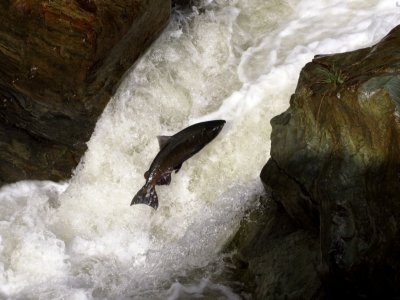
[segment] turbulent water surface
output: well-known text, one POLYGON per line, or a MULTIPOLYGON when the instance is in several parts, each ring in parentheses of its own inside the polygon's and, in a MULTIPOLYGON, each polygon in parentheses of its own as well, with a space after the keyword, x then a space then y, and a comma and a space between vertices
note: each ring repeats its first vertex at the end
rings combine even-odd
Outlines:
POLYGON ((255 203, 254 198, 263 191, 258 176, 269 155, 270 118, 286 109, 296 84, 301 67, 316 54, 341 52, 368 46, 376 42, 400 21, 400 10, 395 1, 352 1, 204 0, 197 3, 191 10, 175 10, 169 26, 158 40, 128 74, 102 116, 88 145, 89 149, 69 182, 61 184, 49 182, 19 182, 0 189, 0 298, 23 299, 170 299, 204 297, 210 299, 241 299, 222 275, 223 261, 219 252, 235 231, 242 216, 255 203), (173 176, 171 185, 157 187, 160 203, 158 211, 144 205, 129 206, 132 197, 144 183, 143 174, 158 151, 157 135, 172 134, 193 123, 211 119, 226 119, 227 123, 219 136, 198 154, 183 164, 181 171, 173 176))

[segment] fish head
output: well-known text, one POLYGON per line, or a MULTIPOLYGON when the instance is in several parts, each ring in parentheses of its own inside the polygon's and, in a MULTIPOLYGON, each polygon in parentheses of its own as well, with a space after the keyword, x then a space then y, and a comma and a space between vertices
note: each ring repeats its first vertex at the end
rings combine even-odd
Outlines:
POLYGON ((203 128, 203 133, 202 131, 204 138, 205 138, 210 141, 214 139, 220 132, 224 126, 226 122, 225 120, 212 120, 214 121, 209 121, 202 123, 204 127, 203 128))

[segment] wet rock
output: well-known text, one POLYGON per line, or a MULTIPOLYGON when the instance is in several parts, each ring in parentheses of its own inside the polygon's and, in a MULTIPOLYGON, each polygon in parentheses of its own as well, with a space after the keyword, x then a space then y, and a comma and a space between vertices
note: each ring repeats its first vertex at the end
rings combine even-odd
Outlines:
POLYGON ((376 46, 348 53, 317 57, 302 70, 297 89, 291 100, 290 109, 270 122, 273 126, 271 159, 276 165, 276 169, 268 167, 264 172, 263 181, 278 193, 285 194, 282 203, 291 216, 301 224, 304 219, 310 218, 319 210, 322 269, 327 282, 334 287, 354 287, 354 294, 374 295, 395 292, 399 287, 400 263, 398 256, 400 249, 400 184, 399 180, 400 162, 400 101, 400 54, 397 50, 400 45, 400 27, 397 27, 376 46), (290 196, 283 187, 276 184, 277 178, 283 178, 297 187, 297 192, 290 196))
POLYGON ((318 272, 319 261, 319 241, 317 233, 299 228, 296 223, 287 213, 281 203, 271 200, 267 197, 262 197, 258 208, 253 211, 242 221, 240 229, 232 242, 231 247, 239 249, 239 253, 235 257, 236 272, 238 279, 244 283, 246 287, 244 291, 251 294, 254 299, 315 299, 321 296, 321 283, 318 272))
POLYGON ((188 7, 194 4, 195 0, 172 0, 172 6, 183 7, 188 7))
POLYGON ((252 281, 257 299, 312 299, 296 294, 300 290, 292 284, 299 282, 316 282, 310 290, 316 291, 317 282, 315 275, 323 281, 323 291, 314 294, 315 298, 341 299, 378 298, 392 299, 400 296, 400 183, 400 51, 400 25, 375 46, 347 53, 317 56, 302 69, 295 93, 291 98, 289 110, 272 119, 271 157, 261 173, 263 183, 288 217, 282 218, 283 212, 263 209, 270 221, 282 222, 293 229, 287 233, 280 224, 275 231, 282 232, 280 239, 274 240, 267 234, 254 234, 254 232, 272 232, 267 221, 261 221, 249 235, 251 241, 242 238, 238 244, 239 257, 249 266, 248 272, 257 276, 252 281), (279 280, 287 288, 274 294, 269 294, 271 278, 283 272, 279 280), (310 268, 304 262, 314 263, 318 256, 318 267, 310 268), (295 259, 288 259, 289 249, 295 254, 295 259), (305 273, 298 272, 298 268, 303 268, 305 273), (317 239, 310 238, 317 232, 317 239))
POLYGON ((48 1, 32 0, 10 1, 0 0, 0 17, 2 25, 0 32, 0 184, 25 179, 46 179, 59 180, 68 178, 86 148, 86 143, 92 132, 97 119, 110 98, 123 74, 154 39, 165 26, 170 14, 170 1, 161 0, 143 1, 139 0, 121 1, 78 0, 72 1, 48 1))

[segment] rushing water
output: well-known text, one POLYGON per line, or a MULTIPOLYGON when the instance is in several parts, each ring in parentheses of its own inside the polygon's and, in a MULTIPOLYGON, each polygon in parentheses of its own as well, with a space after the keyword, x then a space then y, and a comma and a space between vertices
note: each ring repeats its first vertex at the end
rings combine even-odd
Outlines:
POLYGON ((0 299, 177 299, 203 297, 210 299, 241 299, 219 275, 224 267, 219 251, 234 233, 244 212, 255 203, 254 199, 262 190, 258 175, 269 154, 270 119, 287 108, 289 99, 294 90, 301 67, 316 54, 348 51, 373 44, 400 22, 400 9, 394 0, 352 1, 204 0, 199 2, 189 11, 175 11, 169 26, 158 40, 128 74, 102 116, 88 145, 89 149, 69 182, 60 184, 49 182, 21 182, 0 188, 0 299), (160 203, 158 211, 143 205, 129 206, 131 199, 144 182, 143 174, 158 151, 157 135, 172 134, 192 123, 216 118, 228 120, 219 136, 198 154, 183 164, 181 171, 173 176, 171 186, 157 186, 160 203))

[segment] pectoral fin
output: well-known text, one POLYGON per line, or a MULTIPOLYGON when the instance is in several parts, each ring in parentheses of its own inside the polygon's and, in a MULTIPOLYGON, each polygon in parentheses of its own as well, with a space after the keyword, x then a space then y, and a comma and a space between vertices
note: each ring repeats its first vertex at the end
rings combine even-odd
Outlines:
POLYGON ((178 166, 174 168, 175 172, 175 173, 179 173, 177 172, 181 169, 182 165, 181 163, 179 166, 178 164, 178 166))
POLYGON ((171 181, 171 173, 166 173, 165 175, 161 176, 159 180, 157 181, 157 185, 169 185, 171 181))

